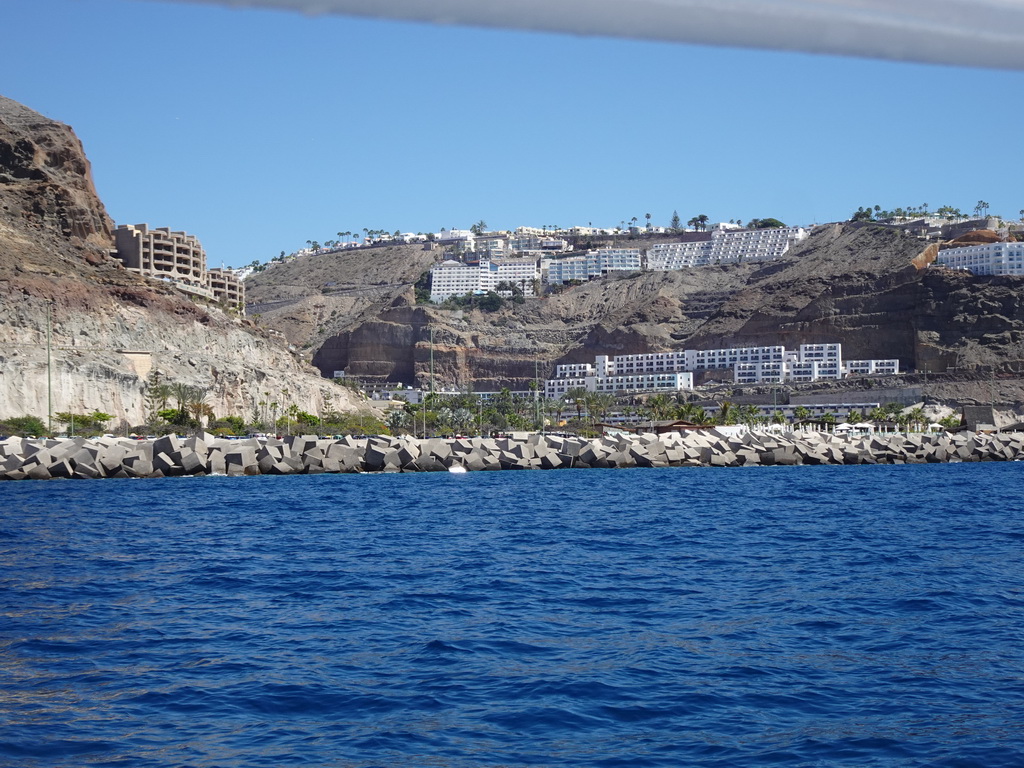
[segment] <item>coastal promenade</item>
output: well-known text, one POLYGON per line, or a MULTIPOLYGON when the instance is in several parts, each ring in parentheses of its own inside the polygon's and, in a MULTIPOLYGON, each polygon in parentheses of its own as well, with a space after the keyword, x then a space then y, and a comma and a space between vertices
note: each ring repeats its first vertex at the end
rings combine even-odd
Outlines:
POLYGON ((898 434, 848 437, 816 432, 727 434, 713 429, 679 433, 606 436, 594 439, 535 434, 520 438, 419 438, 382 436, 324 439, 313 436, 294 436, 281 439, 224 439, 205 434, 188 437, 171 435, 143 440, 124 438, 8 438, 0 442, 0 480, 41 479, 145 478, 187 475, 232 475, 450 471, 594 468, 878 464, 1007 461, 1024 459, 1024 432, 980 433, 898 434))

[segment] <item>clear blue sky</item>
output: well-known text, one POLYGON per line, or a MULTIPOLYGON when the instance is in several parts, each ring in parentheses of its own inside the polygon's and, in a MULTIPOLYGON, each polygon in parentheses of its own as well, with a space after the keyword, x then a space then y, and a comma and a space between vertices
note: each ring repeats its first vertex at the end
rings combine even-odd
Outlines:
POLYGON ((73 127, 84 144, 100 195, 114 221, 184 229, 200 238, 212 265, 238 266, 364 228, 423 232, 485 220, 491 228, 587 224, 611 226, 649 212, 655 224, 667 225, 675 209, 684 220, 704 212, 714 221, 771 217, 802 225, 845 219, 859 206, 953 205, 969 212, 983 198, 993 213, 1016 219, 1024 206, 1021 151, 1024 73, 925 66, 830 57, 424 25, 198 5, 120 0, 3 0, 0 93, 73 127))

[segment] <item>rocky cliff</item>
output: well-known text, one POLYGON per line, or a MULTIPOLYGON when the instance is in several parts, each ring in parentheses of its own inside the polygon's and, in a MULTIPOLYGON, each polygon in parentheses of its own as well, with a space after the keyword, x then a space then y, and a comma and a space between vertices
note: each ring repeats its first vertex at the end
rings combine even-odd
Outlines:
POLYGON ((153 368, 168 382, 182 382, 208 390, 207 402, 217 414, 250 415, 260 400, 273 399, 316 414, 327 400, 339 411, 368 407, 348 390, 333 385, 295 357, 276 333, 258 329, 251 321, 229 316, 214 306, 198 306, 168 287, 129 272, 107 254, 112 246, 112 224, 96 194, 83 148, 72 129, 0 96, 0 418, 68 410, 81 412, 99 409, 115 415, 115 424, 135 425, 145 421, 144 380, 153 368))
POLYGON ((893 229, 867 225, 835 224, 817 228, 810 238, 778 261, 609 277, 493 313, 445 310, 429 305, 415 305, 410 283, 431 261, 429 254, 410 260, 401 279, 390 282, 378 264, 352 268, 346 277, 352 285, 372 280, 375 292, 347 308, 323 289, 316 261, 297 262, 289 272, 266 271, 261 288, 269 297, 286 291, 274 285, 285 274, 292 307, 304 302, 320 308, 319 325, 297 324, 290 329, 309 348, 314 364, 325 372, 343 369, 366 379, 424 383, 432 366, 436 383, 453 383, 485 391, 503 386, 522 389, 538 372, 543 378, 557 363, 591 361, 596 354, 623 354, 691 348, 840 341, 846 358, 899 358, 902 369, 935 372, 951 369, 996 371, 1011 376, 1024 369, 1024 307, 1020 300, 1024 278, 980 277, 927 266, 935 256, 923 241, 893 229))

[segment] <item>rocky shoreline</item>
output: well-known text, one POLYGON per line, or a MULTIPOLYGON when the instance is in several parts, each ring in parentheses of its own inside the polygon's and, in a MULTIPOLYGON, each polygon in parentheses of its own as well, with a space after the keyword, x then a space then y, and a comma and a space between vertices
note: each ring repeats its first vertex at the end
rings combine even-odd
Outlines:
POLYGON ((224 439, 205 434, 189 437, 167 436, 142 440, 123 438, 8 438, 0 442, 0 480, 49 479, 135 478, 189 475, 231 475, 446 471, 454 467, 472 471, 530 469, 807 465, 834 465, 1009 461, 1024 459, 1024 433, 897 434, 849 437, 813 432, 775 434, 756 432, 732 435, 714 429, 680 433, 607 436, 595 439, 535 434, 522 438, 419 438, 380 436, 325 439, 314 436, 294 436, 281 439, 224 439))

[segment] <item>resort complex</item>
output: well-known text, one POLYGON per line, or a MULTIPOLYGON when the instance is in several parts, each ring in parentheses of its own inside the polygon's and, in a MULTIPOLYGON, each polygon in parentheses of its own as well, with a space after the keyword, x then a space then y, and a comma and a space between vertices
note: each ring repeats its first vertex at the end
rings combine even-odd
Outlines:
POLYGON ((736 384, 774 384, 808 382, 860 374, 891 375, 899 373, 898 359, 843 361, 841 343, 801 344, 798 350, 788 350, 783 345, 705 350, 685 350, 673 352, 610 356, 598 355, 593 363, 564 364, 555 367, 554 377, 545 382, 545 395, 549 398, 557 398, 574 389, 607 393, 625 393, 693 389, 695 373, 724 371, 729 373, 736 384))
POLYGON ((808 232, 800 227, 784 227, 749 230, 729 230, 721 226, 708 233, 701 233, 679 242, 659 243, 645 249, 637 247, 612 247, 592 249, 574 254, 566 240, 518 231, 507 236, 497 233, 452 240, 452 231, 443 231, 437 242, 458 244, 459 259, 446 259, 432 268, 430 300, 438 304, 451 297, 491 291, 508 294, 518 287, 526 297, 536 295, 535 287, 541 284, 560 285, 584 282, 613 273, 674 270, 692 267, 778 259, 795 244, 807 238, 808 232))

